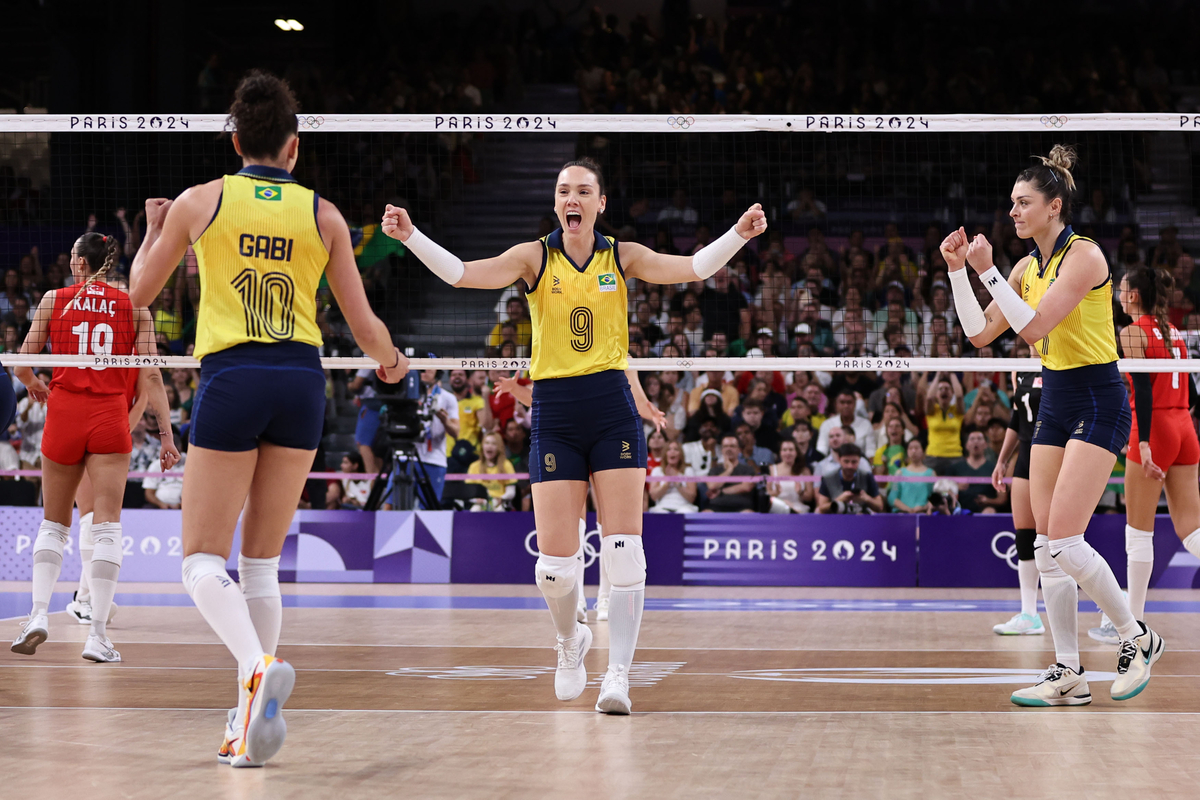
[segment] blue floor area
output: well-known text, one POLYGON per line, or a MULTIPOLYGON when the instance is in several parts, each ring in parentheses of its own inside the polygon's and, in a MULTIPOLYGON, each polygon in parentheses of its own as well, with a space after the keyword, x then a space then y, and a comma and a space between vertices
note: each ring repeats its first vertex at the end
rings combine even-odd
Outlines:
MULTIPOLYGON (((1018 600, 861 600, 803 599, 746 599, 646 598, 645 609, 652 611, 826 611, 1015 613, 1021 609, 1018 600)), ((304 595, 283 595, 283 606, 289 608, 335 608, 541 610, 546 606, 540 597, 304 595)), ((192 606, 192 600, 185 594, 117 593, 116 602, 124 606, 174 607, 192 606)), ((3 592, 0 596, 0 619, 24 616, 29 612, 30 598, 27 593, 3 592)), ((1150 601, 1145 605, 1148 613, 1200 613, 1200 601, 1150 601)), ((50 604, 52 612, 62 611, 71 599, 69 593, 55 593, 50 604)), ((1082 602, 1079 610, 1085 614, 1099 611, 1092 602, 1082 602)), ((594 607, 594 599, 590 599, 588 607, 594 607)))

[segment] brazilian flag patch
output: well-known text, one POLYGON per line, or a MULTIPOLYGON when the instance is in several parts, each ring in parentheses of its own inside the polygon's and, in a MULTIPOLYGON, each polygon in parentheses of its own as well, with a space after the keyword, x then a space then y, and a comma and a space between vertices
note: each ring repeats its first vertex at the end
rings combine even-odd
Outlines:
POLYGON ((280 201, 282 196, 281 188, 274 186, 254 186, 254 197, 259 200, 274 201, 280 201))
POLYGON ((606 273, 598 275, 599 292, 616 292, 618 288, 616 275, 613 273, 606 273))

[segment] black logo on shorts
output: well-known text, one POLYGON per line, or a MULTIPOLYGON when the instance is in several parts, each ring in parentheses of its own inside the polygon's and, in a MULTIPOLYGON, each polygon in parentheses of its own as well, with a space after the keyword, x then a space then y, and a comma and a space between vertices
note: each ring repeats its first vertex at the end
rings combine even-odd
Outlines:
POLYGON ((1081 420, 1075 430, 1073 435, 1078 436, 1084 434, 1085 421, 1081 420))

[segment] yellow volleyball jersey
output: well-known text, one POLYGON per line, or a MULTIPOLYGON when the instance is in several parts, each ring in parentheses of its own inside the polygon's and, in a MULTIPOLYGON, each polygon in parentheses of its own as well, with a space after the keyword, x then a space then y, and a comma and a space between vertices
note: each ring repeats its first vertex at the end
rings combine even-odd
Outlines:
POLYGON ((317 193, 298 184, 286 170, 251 164, 235 175, 226 175, 218 208, 209 225, 194 244, 199 269, 200 291, 195 358, 245 343, 295 341, 321 347, 322 337, 316 321, 316 293, 330 256, 316 226, 317 193))
MULTIPOLYGON (((1100 284, 1089 291, 1075 308, 1048 334, 1035 345, 1045 367, 1052 370, 1065 370, 1091 365, 1115 362, 1118 358, 1112 307, 1112 283, 1110 270, 1109 276, 1100 284)), ((1033 261, 1027 267, 1021 279, 1023 297, 1035 310, 1056 278, 1064 257, 1076 241, 1093 241, 1075 234, 1068 225, 1057 239, 1054 252, 1045 259, 1036 248, 1032 254, 1033 261)))
POLYGON ((533 335, 530 377, 535 380, 580 376, 608 370, 625 370, 628 365, 628 316, 626 283, 615 242, 597 232, 593 254, 582 267, 576 265, 563 250, 562 233, 561 228, 543 238, 543 265, 538 278, 528 293, 533 335))

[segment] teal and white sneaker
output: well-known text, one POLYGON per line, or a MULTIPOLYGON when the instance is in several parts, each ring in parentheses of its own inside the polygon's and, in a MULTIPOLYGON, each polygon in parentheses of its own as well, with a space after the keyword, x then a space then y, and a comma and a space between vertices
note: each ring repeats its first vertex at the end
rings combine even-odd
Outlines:
POLYGON ((1099 627, 1089 629, 1088 634, 1091 639, 1110 645, 1118 645, 1120 642, 1120 638, 1113 624, 1106 614, 1102 614, 1101 623, 1099 627))
POLYGON ((992 631, 999 635, 1042 635, 1046 631, 1039 614, 1031 614, 1019 613, 1008 621, 994 626, 992 631))
POLYGON ((1035 686, 1013 692, 1010 701, 1016 705, 1030 707, 1071 706, 1091 704, 1092 696, 1082 669, 1078 672, 1060 663, 1049 665, 1047 670, 1040 675, 1035 686))
POLYGON ((1141 633, 1129 640, 1121 641, 1118 656, 1117 676, 1111 688, 1111 696, 1113 700, 1120 701, 1131 699, 1140 693, 1150 681, 1152 665, 1159 659, 1165 650, 1165 644, 1161 637, 1144 623, 1139 621, 1141 633))

